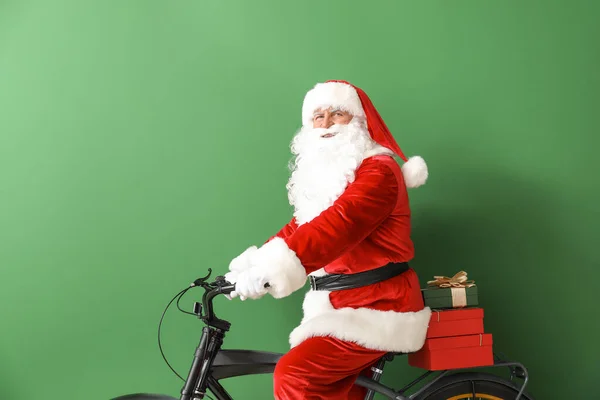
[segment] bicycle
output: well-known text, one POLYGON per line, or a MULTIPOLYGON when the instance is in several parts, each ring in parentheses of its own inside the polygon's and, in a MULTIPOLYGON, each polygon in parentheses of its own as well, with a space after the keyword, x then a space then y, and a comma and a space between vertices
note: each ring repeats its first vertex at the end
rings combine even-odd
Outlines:
MULTIPOLYGON (((225 333, 231 329, 231 323, 216 316, 213 307, 213 299, 219 295, 226 295, 235 290, 235 286, 226 281, 222 276, 216 277, 214 282, 207 281, 213 271, 209 268, 207 276, 197 279, 188 287, 177 294, 169 303, 164 311, 159 324, 159 346, 162 350, 160 343, 160 327, 165 314, 173 301, 177 300, 177 307, 184 313, 194 315, 205 323, 186 381, 180 393, 179 400, 195 400, 204 399, 208 390, 219 400, 233 400, 220 382, 224 379, 255 374, 273 373, 277 362, 283 354, 263 351, 222 349, 225 333), (205 289, 201 303, 195 301, 192 314, 179 308, 179 301, 184 294, 193 287, 201 287, 205 289)), ((393 400, 456 400, 467 399, 506 400, 534 400, 524 391, 529 379, 527 370, 522 363, 503 360, 495 355, 494 364, 481 367, 508 367, 510 371, 510 380, 496 375, 479 372, 458 372, 463 369, 436 371, 427 371, 402 388, 397 390, 380 383, 385 364, 407 353, 388 353, 380 359, 374 368, 372 377, 360 376, 354 383, 367 389, 365 400, 372 400, 376 393, 393 400), (435 377, 411 394, 407 394, 411 389, 435 373, 435 377), (516 378, 524 380, 520 387, 512 382, 516 378)), ((159 394, 136 393, 117 397, 111 400, 178 400, 177 398, 159 394)), ((172 371, 177 374, 170 365, 163 354, 163 358, 172 371)))

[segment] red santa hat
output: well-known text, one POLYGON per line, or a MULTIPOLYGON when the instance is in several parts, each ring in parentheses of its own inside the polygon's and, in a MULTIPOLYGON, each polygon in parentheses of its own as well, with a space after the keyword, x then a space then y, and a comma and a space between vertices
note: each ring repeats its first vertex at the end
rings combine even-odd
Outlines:
POLYGON ((402 170, 405 181, 407 187, 412 188, 418 187, 424 184, 428 177, 428 168, 422 157, 418 156, 406 157, 395 140, 378 112, 365 92, 361 89, 345 81, 339 80, 331 80, 318 84, 306 94, 302 109, 302 122, 304 126, 312 125, 313 113, 319 109, 334 108, 348 112, 354 116, 365 120, 371 138, 380 145, 391 150, 403 160, 402 170))

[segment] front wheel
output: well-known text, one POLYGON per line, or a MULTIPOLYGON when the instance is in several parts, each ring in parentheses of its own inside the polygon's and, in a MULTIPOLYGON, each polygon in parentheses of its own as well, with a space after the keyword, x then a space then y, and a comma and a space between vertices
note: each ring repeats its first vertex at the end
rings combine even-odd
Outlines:
MULTIPOLYGON (((520 388, 515 385, 510 381, 494 375, 482 373, 457 373, 443 377, 418 397, 418 400, 514 400, 519 392, 520 388)), ((525 392, 521 395, 520 400, 532 400, 534 399, 525 392)))
POLYGON ((110 400, 177 400, 176 398, 164 395, 158 394, 137 393, 139 394, 130 394, 122 396, 117 397, 110 400))

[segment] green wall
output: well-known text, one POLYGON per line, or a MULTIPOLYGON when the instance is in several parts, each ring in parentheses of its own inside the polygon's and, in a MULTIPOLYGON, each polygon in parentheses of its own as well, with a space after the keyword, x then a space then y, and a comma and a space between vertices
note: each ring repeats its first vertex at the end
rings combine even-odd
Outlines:
MULTIPOLYGON (((285 190, 290 139, 299 126, 302 95, 317 81, 346 78, 366 90, 407 154, 421 154, 429 163, 431 178, 427 185, 411 192, 417 257, 414 262, 423 284, 435 274, 449 275, 463 269, 479 284, 487 331, 493 333, 497 349, 529 366, 532 392, 540 399, 568 399, 571 392, 590 395, 598 369, 598 328, 593 328, 595 271, 597 266, 598 179, 593 172, 597 155, 600 101, 598 4, 593 1, 448 1, 426 2, 390 1, 70 1, 0 0, 0 399, 21 400, 42 396, 47 399, 105 399, 118 394, 141 391, 177 394, 182 384, 162 362, 155 337, 158 320, 169 298, 209 268, 224 274, 230 259, 251 244, 260 244, 291 217, 285 190)), ((288 334, 300 319, 301 291, 284 300, 218 301, 220 315, 234 322, 226 346, 286 352, 288 334)), ((165 318, 163 346, 170 361, 181 374, 187 369, 202 325, 195 319, 174 311, 165 318)), ((237 398, 270 399, 270 375, 232 379, 228 387, 237 398)), ((400 385, 420 372, 400 360, 386 374, 386 382, 400 385)), ((185 296, 187 308, 198 294, 185 296)))

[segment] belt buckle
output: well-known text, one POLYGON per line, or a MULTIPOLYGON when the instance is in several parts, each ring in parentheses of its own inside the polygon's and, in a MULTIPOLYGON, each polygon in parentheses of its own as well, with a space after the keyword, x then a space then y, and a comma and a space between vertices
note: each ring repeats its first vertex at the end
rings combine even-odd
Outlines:
POLYGON ((313 275, 309 275, 310 286, 312 290, 317 290, 316 287, 316 280, 314 276, 313 275))

